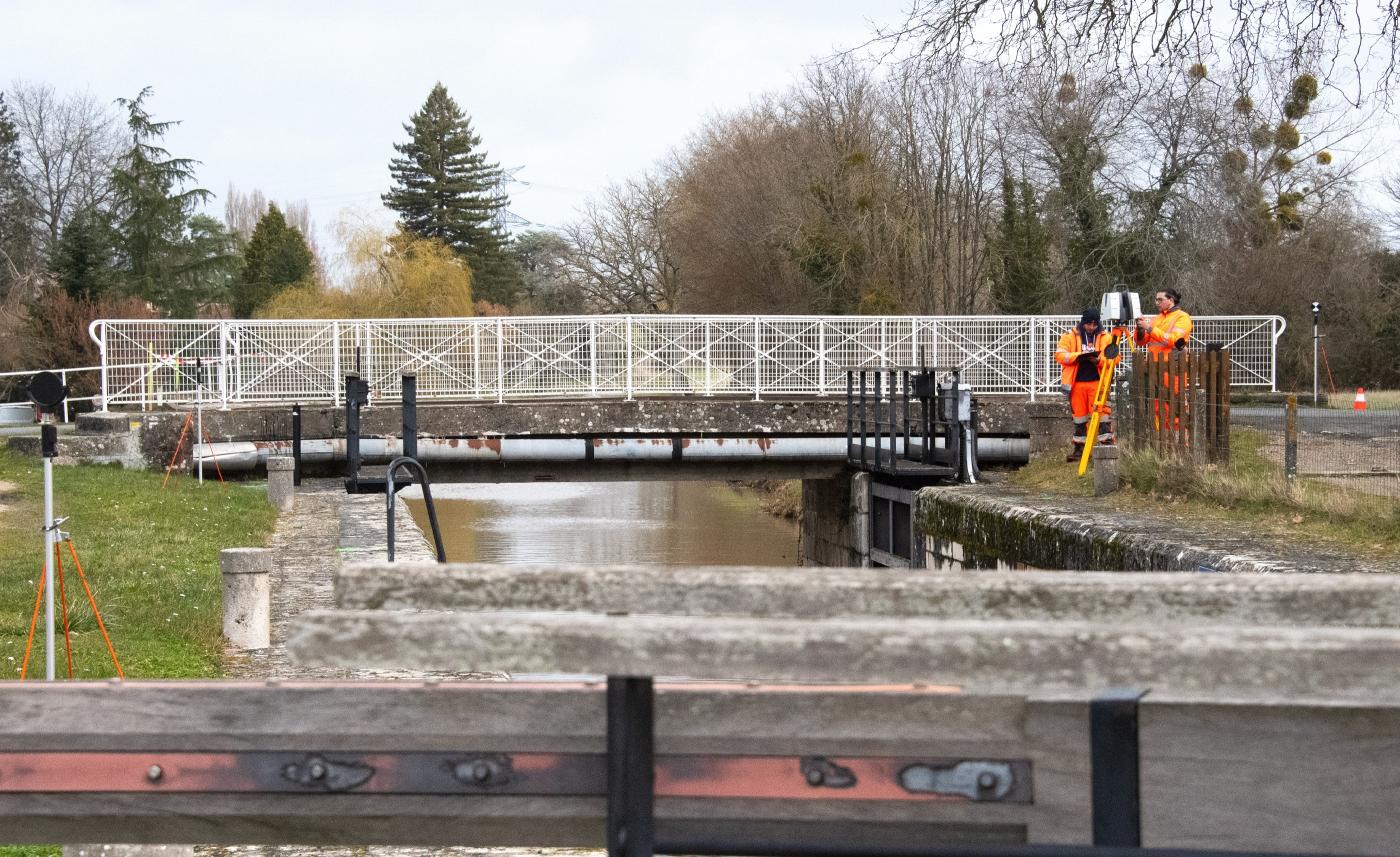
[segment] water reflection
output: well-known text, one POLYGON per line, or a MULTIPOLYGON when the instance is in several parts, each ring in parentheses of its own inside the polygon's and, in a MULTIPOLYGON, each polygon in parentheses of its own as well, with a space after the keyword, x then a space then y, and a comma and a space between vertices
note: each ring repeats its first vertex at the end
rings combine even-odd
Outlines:
MULTIPOLYGON (((797 525, 793 522, 777 519, 761 511, 755 495, 724 483, 686 482, 576 482, 556 483, 450 484, 432 489, 449 561, 518 563, 543 562, 751 565, 787 566, 799 564, 797 525)), ((419 527, 428 532, 426 511, 420 499, 408 501, 419 527)))

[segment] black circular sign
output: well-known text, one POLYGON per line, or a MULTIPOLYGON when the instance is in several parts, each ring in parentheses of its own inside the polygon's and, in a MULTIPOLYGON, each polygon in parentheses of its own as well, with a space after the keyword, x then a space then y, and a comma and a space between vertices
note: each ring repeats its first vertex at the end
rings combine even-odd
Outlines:
POLYGON ((68 390, 57 373, 46 371, 33 374, 26 385, 26 391, 32 402, 46 408, 52 408, 61 404, 68 395, 68 390))

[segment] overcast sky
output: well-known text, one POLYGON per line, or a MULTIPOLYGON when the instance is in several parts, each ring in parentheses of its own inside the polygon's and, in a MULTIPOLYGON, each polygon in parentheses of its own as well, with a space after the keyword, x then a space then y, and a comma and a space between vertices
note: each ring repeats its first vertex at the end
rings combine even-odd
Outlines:
POLYGON ((401 127, 439 80, 468 114, 489 155, 529 184, 511 186, 511 211, 540 225, 557 226, 606 183, 637 175, 679 144, 709 115, 742 107, 755 97, 795 81, 809 60, 867 41, 875 24, 899 21, 909 0, 693 0, 689 2, 416 2, 111 2, 76 3, 0 0, 0 88, 17 79, 50 83, 61 93, 85 89, 103 100, 134 96, 147 84, 155 89, 149 106, 155 118, 182 121, 166 140, 172 154, 199 159, 198 182, 219 195, 210 212, 221 215, 223 195, 230 182, 245 192, 257 188, 276 201, 307 200, 322 236, 344 208, 379 209, 393 143, 407 139, 401 127))

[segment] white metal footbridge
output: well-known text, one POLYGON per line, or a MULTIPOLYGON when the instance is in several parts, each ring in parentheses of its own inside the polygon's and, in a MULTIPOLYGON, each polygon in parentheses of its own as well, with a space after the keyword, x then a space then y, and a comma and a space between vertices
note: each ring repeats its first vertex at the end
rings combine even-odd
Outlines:
MULTIPOLYGON (((688 395, 749 398, 844 395, 847 368, 925 365, 962 366, 962 378, 980 394, 1045 395, 1058 390, 1059 368, 1051 358, 1059 336, 1077 321, 1077 316, 753 316, 603 315, 596 316, 341 320, 97 320, 88 328, 101 353, 101 407, 182 404, 198 399, 225 407, 243 404, 343 402, 345 374, 356 371, 369 382, 372 399, 396 400, 402 373, 416 373, 419 399, 497 401, 589 397, 625 398, 688 395)), ((1193 348, 1216 342, 1231 350, 1233 385, 1275 389, 1277 342, 1286 325, 1280 316, 1197 316, 1193 348)))

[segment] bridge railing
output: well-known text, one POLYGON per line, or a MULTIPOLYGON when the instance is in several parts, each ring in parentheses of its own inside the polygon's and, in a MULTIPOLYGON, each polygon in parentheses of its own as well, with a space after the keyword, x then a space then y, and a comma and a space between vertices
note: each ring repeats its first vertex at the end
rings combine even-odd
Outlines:
MULTIPOLYGON (((978 394, 1046 395, 1058 390, 1059 368, 1051 358, 1059 335, 1078 320, 1073 316, 598 316, 358 320, 97 320, 88 329, 101 352, 103 406, 181 404, 200 398, 226 406, 244 403, 342 401, 344 374, 357 370, 369 383, 373 400, 397 400, 401 374, 416 372, 421 400, 479 400, 687 395, 764 397, 844 395, 845 367, 903 365, 957 365, 978 394)), ((1194 343, 1221 342, 1235 355, 1233 385, 1275 388, 1276 343, 1285 326, 1279 316, 1196 317, 1194 343)))

